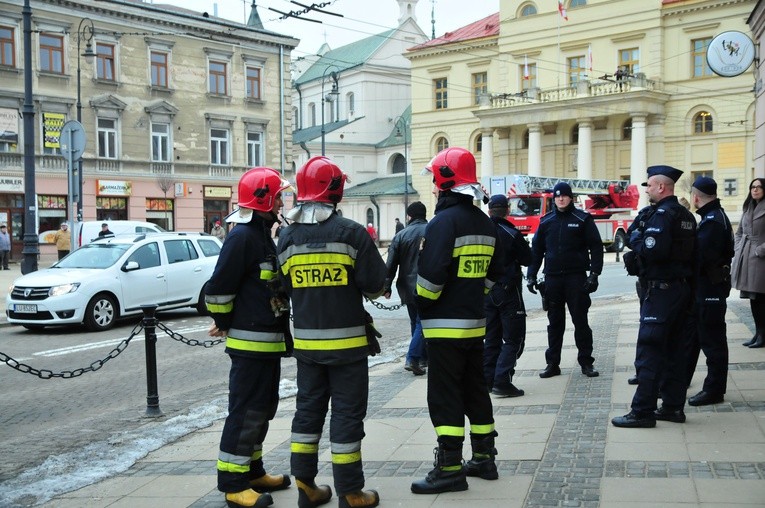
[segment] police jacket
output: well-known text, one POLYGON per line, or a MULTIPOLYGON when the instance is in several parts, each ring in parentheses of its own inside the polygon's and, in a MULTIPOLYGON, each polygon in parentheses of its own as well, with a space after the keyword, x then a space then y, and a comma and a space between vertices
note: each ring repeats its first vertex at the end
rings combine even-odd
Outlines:
POLYGON ((730 268, 734 250, 733 231, 729 220, 721 206, 719 199, 715 199, 697 210, 697 214, 701 217, 697 230, 697 282, 696 286, 697 298, 700 302, 715 303, 725 299, 729 295, 731 286, 730 279, 730 268))
POLYGON ((535 279, 544 259, 544 274, 549 275, 560 275, 590 271, 599 274, 603 271, 603 247, 601 237, 593 218, 589 213, 575 208, 573 202, 561 212, 557 207, 552 211, 544 215, 540 220, 540 224, 532 243, 532 260, 528 270, 528 279, 535 279))
POLYGON ((256 212, 249 223, 238 224, 232 229, 223 245, 213 274, 205 287, 205 303, 219 330, 228 330, 226 342, 226 352, 232 355, 247 356, 268 356, 283 355, 285 351, 284 330, 289 324, 287 315, 277 318, 271 308, 270 301, 273 293, 268 284, 276 279, 276 253, 270 230, 276 219, 266 220, 256 212))
POLYGON ((521 280, 522 276, 521 265, 528 266, 531 261, 531 250, 527 240, 521 232, 517 230, 515 226, 504 218, 491 216, 490 218, 494 224, 500 241, 502 246, 502 255, 500 259, 501 275, 496 282, 505 286, 514 286, 521 280))
POLYGON ((362 294, 374 299, 382 294, 386 272, 385 264, 370 236, 362 225, 332 212, 326 220, 309 223, 293 223, 282 231, 279 238, 278 251, 281 278, 292 301, 294 325, 294 356, 300 360, 322 364, 341 364, 353 362, 368 356, 368 343, 365 331, 365 313, 362 294))
POLYGON ((387 274, 385 285, 386 292, 390 290, 394 278, 398 269, 399 275, 396 284, 396 288, 403 304, 413 305, 416 291, 417 275, 417 261, 421 243, 427 224, 426 219, 414 219, 403 229, 396 233, 388 249, 388 255, 386 264, 387 274))
POLYGON ((665 198, 656 203, 654 212, 645 219, 643 228, 636 229, 631 235, 629 241, 630 247, 640 259, 640 277, 650 280, 668 281, 691 278, 694 272, 696 223, 692 214, 678 202, 677 197, 673 195, 665 198))
POLYGON ((416 301, 424 336, 427 340, 436 339, 471 339, 482 340, 485 334, 484 296, 493 285, 501 273, 500 264, 496 257, 502 251, 497 246, 497 234, 494 225, 482 211, 473 205, 471 197, 446 191, 441 193, 437 203, 435 215, 426 227, 423 247, 419 254, 416 301))

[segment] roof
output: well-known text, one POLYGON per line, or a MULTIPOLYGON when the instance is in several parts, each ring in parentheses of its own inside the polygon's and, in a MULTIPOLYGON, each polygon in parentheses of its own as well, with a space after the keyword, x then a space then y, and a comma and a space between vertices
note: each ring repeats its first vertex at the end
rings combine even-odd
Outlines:
POLYGON ((392 146, 398 146, 405 143, 404 141, 411 143, 412 138, 411 133, 411 105, 409 105, 401 115, 396 120, 388 136, 384 139, 376 144, 376 148, 384 148, 392 146), (403 120, 406 131, 403 136, 398 135, 398 133, 400 126, 398 122, 399 118, 403 120))
POLYGON ((499 13, 498 12, 482 19, 451 32, 447 32, 442 36, 425 42, 409 49, 409 51, 414 51, 442 45, 466 41, 499 35, 499 13))
POLYGON ((390 30, 368 37, 325 53, 310 67, 300 76, 294 82, 298 85, 315 80, 321 79, 327 69, 331 67, 338 72, 362 65, 367 61, 382 44, 389 40, 397 29, 390 29, 390 30))
MULTIPOLYGON (((388 195, 394 196, 405 195, 403 173, 390 176, 378 178, 345 189, 343 194, 344 198, 351 197, 362 197, 388 195)), ((418 195, 417 191, 411 186, 412 178, 412 174, 407 175, 408 193, 411 197, 418 195)))
MULTIPOLYGON (((321 137, 321 124, 315 126, 293 131, 292 138, 294 144, 298 144, 302 142, 307 142, 315 139, 321 137)), ((338 129, 343 127, 348 124, 365 117, 354 118, 354 121, 345 120, 341 120, 333 122, 326 122, 324 125, 325 135, 338 129)))

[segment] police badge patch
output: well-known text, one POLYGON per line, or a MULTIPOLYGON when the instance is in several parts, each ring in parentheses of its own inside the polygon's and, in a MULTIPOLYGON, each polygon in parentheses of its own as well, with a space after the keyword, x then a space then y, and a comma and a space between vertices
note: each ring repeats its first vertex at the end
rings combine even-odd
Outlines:
POLYGON ((656 242, 654 237, 647 237, 644 242, 646 247, 646 248, 650 249, 654 247, 656 243, 656 242))

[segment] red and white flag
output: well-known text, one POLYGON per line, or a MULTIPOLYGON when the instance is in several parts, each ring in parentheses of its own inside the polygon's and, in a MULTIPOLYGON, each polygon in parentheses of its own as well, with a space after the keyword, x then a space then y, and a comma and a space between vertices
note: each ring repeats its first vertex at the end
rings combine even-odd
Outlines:
POLYGON ((524 80, 529 80, 530 78, 528 64, 527 56, 525 54, 524 57, 524 71, 523 76, 524 80))
POLYGON ((563 0, 558 0, 558 10, 560 14, 564 19, 564 20, 568 21, 567 13, 565 8, 563 4, 563 0))
POLYGON ((591 44, 589 44, 588 47, 588 64, 589 72, 592 73, 593 69, 593 58, 591 44))

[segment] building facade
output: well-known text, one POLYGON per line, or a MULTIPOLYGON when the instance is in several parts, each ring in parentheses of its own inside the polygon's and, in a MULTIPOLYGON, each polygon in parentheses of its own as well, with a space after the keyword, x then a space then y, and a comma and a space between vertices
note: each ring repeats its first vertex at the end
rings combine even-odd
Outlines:
MULTIPOLYGON (((760 60, 755 62, 756 67, 755 72, 755 85, 754 89, 756 97, 755 118, 755 134, 754 163, 755 171, 753 177, 765 178, 765 88, 763 84, 765 81, 765 76, 760 65, 760 60)), ((765 50, 765 2, 762 0, 758 0, 747 22, 751 29, 754 37, 758 55, 762 55, 765 50)))
POLYGON ((296 39, 264 30, 255 6, 247 26, 185 9, 128 0, 32 0, 32 47, 24 48, 22 1, 0 1, 0 221, 7 222, 14 240, 14 254, 20 252, 23 232, 24 148, 22 109, 24 102, 24 51, 31 51, 34 117, 35 187, 37 195, 39 234, 54 228, 74 214, 67 190, 68 166, 61 150, 63 124, 80 116, 87 140, 82 159, 82 220, 125 219, 150 221, 170 230, 209 231, 215 221, 223 218, 237 201, 236 185, 241 174, 250 167, 264 165, 283 170, 292 161, 286 146, 291 145, 290 51, 299 43, 296 39))

